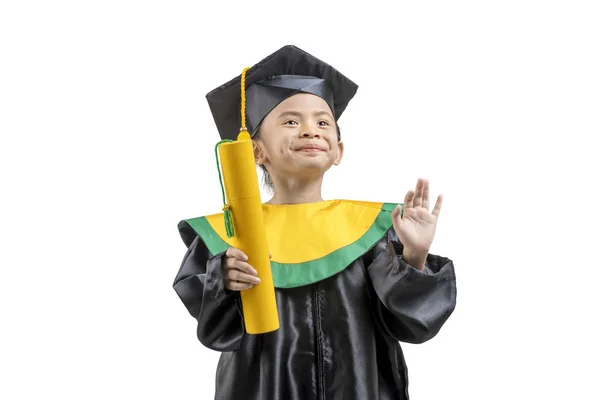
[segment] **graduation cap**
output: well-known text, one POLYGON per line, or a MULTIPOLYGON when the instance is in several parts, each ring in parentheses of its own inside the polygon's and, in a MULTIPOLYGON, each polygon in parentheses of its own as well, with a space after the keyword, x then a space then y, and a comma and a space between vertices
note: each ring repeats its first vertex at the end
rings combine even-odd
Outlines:
POLYGON ((337 121, 359 88, 356 84, 331 66, 293 45, 288 44, 245 71, 243 80, 241 75, 211 91, 206 96, 221 139, 235 140, 242 126, 241 115, 241 83, 244 79, 246 100, 245 109, 245 121, 248 132, 254 136, 259 125, 267 114, 281 102, 298 93, 307 93, 319 96, 329 105, 337 121))

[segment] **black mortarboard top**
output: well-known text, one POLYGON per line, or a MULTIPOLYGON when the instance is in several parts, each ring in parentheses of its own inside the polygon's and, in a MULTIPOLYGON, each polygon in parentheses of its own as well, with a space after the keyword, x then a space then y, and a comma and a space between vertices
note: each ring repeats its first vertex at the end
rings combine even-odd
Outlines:
MULTIPOLYGON (((247 70, 245 74, 246 98, 246 123, 248 132, 252 135, 265 116, 282 101, 297 93, 311 93, 323 98, 330 106, 337 121, 358 89, 357 85, 334 68, 321 60, 292 45, 283 47, 247 70)), ((242 126, 241 115, 241 75, 210 92, 206 96, 221 139, 235 140, 242 126)))

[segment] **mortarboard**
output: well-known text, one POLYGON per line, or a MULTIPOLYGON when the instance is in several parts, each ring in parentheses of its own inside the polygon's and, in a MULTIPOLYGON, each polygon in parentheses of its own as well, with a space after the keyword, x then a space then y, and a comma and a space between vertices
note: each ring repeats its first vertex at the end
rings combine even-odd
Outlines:
MULTIPOLYGON (((293 45, 287 45, 265 58, 245 72, 246 122, 248 132, 252 135, 265 116, 282 101, 297 93, 309 93, 319 96, 328 103, 337 121, 358 89, 357 85, 330 65, 322 61, 293 45)), ((242 76, 240 75, 211 91, 206 96, 221 139, 235 140, 241 128, 241 88, 242 76)))

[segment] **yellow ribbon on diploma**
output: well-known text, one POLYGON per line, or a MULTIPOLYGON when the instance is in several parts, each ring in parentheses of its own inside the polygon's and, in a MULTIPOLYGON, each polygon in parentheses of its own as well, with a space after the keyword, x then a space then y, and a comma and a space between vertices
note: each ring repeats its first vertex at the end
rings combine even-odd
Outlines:
POLYGON ((256 270, 261 282, 250 289, 241 291, 242 306, 246 330, 250 334, 258 334, 270 332, 279 329, 279 320, 266 233, 252 141, 245 125, 245 79, 246 67, 242 74, 241 86, 242 104, 242 127, 236 141, 221 141, 217 146, 222 172, 222 182, 224 186, 224 206, 226 230, 229 237, 235 237, 236 246, 248 256, 248 263, 256 270), (227 198, 225 202, 225 193, 227 198))

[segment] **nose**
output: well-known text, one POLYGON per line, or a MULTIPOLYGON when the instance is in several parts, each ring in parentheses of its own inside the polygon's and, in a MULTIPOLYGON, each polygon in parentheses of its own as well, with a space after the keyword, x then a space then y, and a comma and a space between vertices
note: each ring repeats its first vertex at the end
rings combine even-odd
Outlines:
POLYGON ((304 131, 301 133, 301 137, 306 138, 320 138, 321 136, 321 135, 317 133, 312 131, 313 130, 307 130, 309 131, 304 131))

